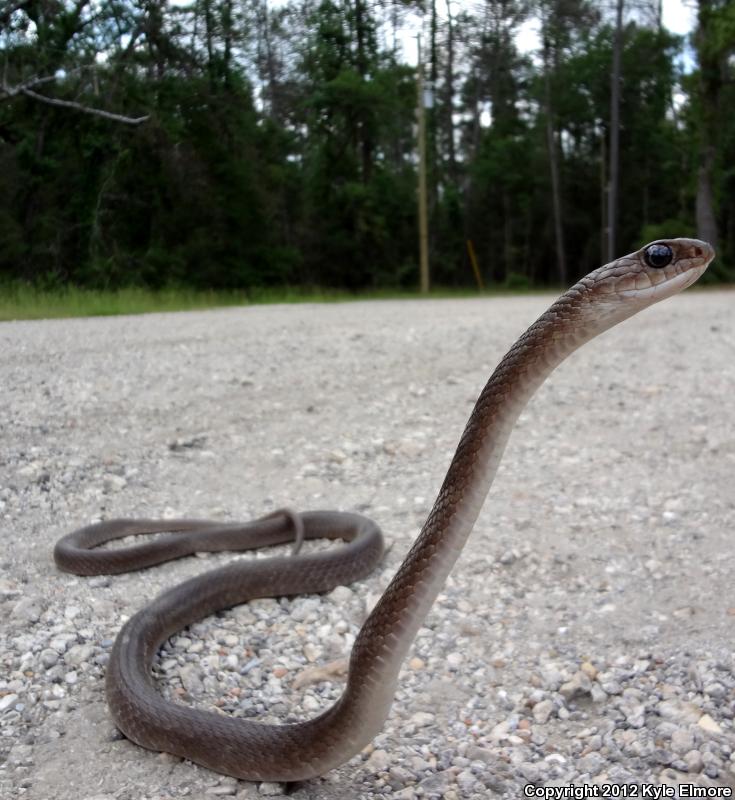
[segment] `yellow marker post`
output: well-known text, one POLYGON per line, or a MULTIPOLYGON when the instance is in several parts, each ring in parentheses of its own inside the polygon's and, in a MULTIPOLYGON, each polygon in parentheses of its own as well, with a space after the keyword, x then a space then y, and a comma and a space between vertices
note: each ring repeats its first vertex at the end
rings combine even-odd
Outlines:
POLYGON ((467 239, 467 249, 477 284, 479 290, 484 290, 484 283, 479 268, 473 243, 471 239, 467 239))

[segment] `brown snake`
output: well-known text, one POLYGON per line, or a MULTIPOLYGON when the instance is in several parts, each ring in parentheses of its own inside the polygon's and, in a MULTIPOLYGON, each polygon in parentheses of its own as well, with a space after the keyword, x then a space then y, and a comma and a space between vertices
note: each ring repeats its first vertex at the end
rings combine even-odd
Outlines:
POLYGON ((335 512, 281 512, 251 523, 220 524, 199 520, 112 520, 80 529, 60 539, 53 554, 60 569, 84 575, 130 571, 197 551, 246 549, 292 541, 295 526, 298 538, 341 538, 348 543, 325 553, 235 562, 189 580, 165 592, 126 622, 116 639, 109 662, 106 683, 109 706, 117 726, 130 739, 146 748, 174 753, 219 772, 249 780, 294 781, 318 776, 355 755, 379 732, 389 712, 401 664, 415 636, 467 540, 487 494, 514 423, 535 390, 558 364, 585 342, 652 303, 672 295, 695 282, 715 255, 709 244, 688 238, 658 241, 590 273, 567 291, 519 338, 490 377, 471 414, 436 501, 415 543, 360 631, 351 654, 347 686, 337 703, 315 718, 294 724, 268 725, 167 702, 155 689, 150 666, 163 640, 199 618, 254 598, 322 592, 367 575, 380 559, 383 549, 382 535, 374 522, 355 514, 335 512), (117 550, 91 549, 100 543, 130 534, 166 531, 171 535, 140 546, 117 550))

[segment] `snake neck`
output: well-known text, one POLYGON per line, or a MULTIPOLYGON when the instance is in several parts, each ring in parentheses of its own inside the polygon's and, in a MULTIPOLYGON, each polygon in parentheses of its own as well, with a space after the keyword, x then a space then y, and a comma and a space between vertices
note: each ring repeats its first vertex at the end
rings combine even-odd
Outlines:
POLYGON ((352 651, 347 689, 343 698, 362 707, 366 736, 368 726, 373 729, 366 742, 379 731, 389 711, 401 663, 468 538, 487 495, 514 424, 533 394, 553 369, 577 348, 609 325, 590 322, 583 285, 578 284, 563 295, 518 340, 496 368, 476 402, 434 505, 417 539, 385 592, 361 629, 352 651))

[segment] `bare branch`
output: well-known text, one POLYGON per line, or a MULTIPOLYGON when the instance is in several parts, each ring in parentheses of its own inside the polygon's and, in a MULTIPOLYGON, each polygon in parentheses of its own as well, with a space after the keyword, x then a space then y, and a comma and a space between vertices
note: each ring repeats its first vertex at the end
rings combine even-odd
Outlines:
MULTIPOLYGON (((58 99, 39 94, 31 89, 24 87, 19 87, 13 94, 21 93, 38 101, 54 106, 68 108, 107 119, 126 124, 135 125, 141 124, 149 119, 149 115, 135 118, 126 116, 87 106, 77 102, 58 99)), ((11 93, 4 89, 9 95, 11 93)))
POLYGON ((4 83, 0 86, 0 90, 8 97, 12 97, 24 92, 25 90, 39 85, 45 83, 56 81, 56 76, 45 76, 47 77, 34 78, 24 83, 14 87, 9 86, 4 83))
MULTIPOLYGON (((34 87, 57 80, 56 76, 46 76, 32 79, 14 87, 4 84, 0 85, 0 92, 5 95, 5 99, 9 99, 18 95, 22 94, 43 103, 59 107, 69 108, 115 121, 126 124, 137 125, 149 119, 148 115, 135 118, 126 116, 87 106, 77 102, 48 97, 33 91, 34 87)), ((79 70, 71 70, 74 72, 79 70)))

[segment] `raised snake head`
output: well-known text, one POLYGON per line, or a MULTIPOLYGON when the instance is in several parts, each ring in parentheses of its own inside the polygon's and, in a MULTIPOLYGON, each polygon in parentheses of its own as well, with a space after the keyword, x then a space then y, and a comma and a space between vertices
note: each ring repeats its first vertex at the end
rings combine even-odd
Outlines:
POLYGON ((595 270, 580 280, 569 292, 583 302, 576 309, 591 322, 593 318, 597 325, 590 326, 598 332, 619 322, 646 307, 675 294, 694 283, 703 273, 716 254, 712 246, 702 240, 683 238, 657 240, 628 255, 622 257, 595 270))

